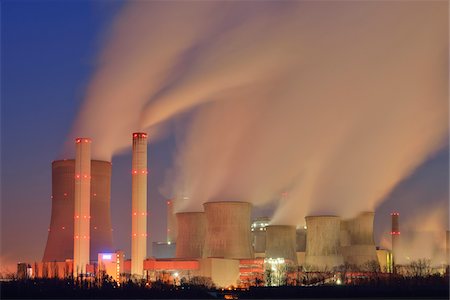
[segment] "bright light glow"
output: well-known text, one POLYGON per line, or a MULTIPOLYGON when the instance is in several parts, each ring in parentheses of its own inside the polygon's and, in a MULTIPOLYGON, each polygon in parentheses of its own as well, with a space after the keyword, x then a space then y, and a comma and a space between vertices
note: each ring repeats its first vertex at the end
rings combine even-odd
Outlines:
POLYGON ((341 279, 339 277, 336 281, 337 286, 338 285, 341 285, 342 283, 341 279))
POLYGON ((166 243, 169 245, 171 245, 171 242, 169 241, 166 243))
POLYGON ((102 259, 106 260, 110 260, 112 257, 112 255, 110 254, 103 254, 102 257, 102 259))
POLYGON ((176 271, 173 275, 175 276, 173 277, 178 277, 179 275, 178 271, 177 273, 176 271))

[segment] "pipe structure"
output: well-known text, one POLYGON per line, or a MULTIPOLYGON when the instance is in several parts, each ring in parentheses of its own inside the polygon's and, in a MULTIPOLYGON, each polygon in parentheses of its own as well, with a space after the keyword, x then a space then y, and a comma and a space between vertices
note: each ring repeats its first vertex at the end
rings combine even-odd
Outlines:
POLYGON ((374 268, 379 267, 373 235, 374 212, 363 212, 354 218, 347 220, 341 222, 341 248, 345 263, 355 265, 360 268, 370 268, 371 271, 374 268), (342 238, 346 236, 346 239, 342 238))
POLYGON ((178 227, 178 236, 176 246, 176 258, 188 258, 193 259, 202 258, 202 254, 205 240, 206 225, 205 214, 202 212, 183 212, 181 213, 177 213, 176 215, 178 227))
POLYGON ((143 262, 147 254, 147 176, 148 172, 147 167, 147 133, 138 132, 133 134, 132 143, 132 221, 131 266, 131 275, 135 277, 143 277, 144 273, 143 262))
POLYGON ((226 201, 222 202, 208 202, 203 204, 206 218, 206 235, 203 253, 203 258, 211 257, 232 258, 236 259, 253 258, 250 229, 251 227, 250 221, 252 205, 249 202, 226 201))
MULTIPOLYGON (((52 162, 52 210, 47 242, 42 262, 63 262, 67 259, 73 259, 74 251, 74 227, 75 215, 74 211, 75 201, 74 197, 75 189, 75 159, 66 159, 64 160, 57 160, 52 162)), ((111 163, 106 161, 91 160, 91 188, 90 209, 91 213, 90 228, 91 235, 90 244, 90 256, 91 260, 95 260, 99 252, 113 252, 110 207, 111 163)))
POLYGON ((76 138, 75 176, 74 205, 74 238, 73 242, 74 246, 73 267, 74 277, 77 277, 82 274, 86 274, 86 267, 90 262, 90 202, 91 180, 91 140, 87 138, 76 138))
POLYGON ((398 260, 398 251, 400 234, 399 219, 399 213, 397 212, 392 212, 391 215, 391 220, 392 222, 390 235, 391 233, 392 248, 393 262, 394 268, 395 272, 395 268, 396 260, 398 260))
POLYGON ((283 258, 287 261, 294 265, 297 265, 296 244, 296 227, 287 225, 270 225, 266 227, 266 258, 283 258))
POLYGON ((336 216, 306 216, 307 235, 306 238, 305 265, 312 271, 319 271, 330 270, 333 268, 343 264, 343 258, 341 253, 340 240, 340 218, 336 216))
POLYGON ((178 228, 177 223, 177 218, 175 213, 174 212, 175 199, 171 199, 173 200, 167 200, 167 242, 168 244, 175 243, 177 239, 178 231, 177 233, 178 228))

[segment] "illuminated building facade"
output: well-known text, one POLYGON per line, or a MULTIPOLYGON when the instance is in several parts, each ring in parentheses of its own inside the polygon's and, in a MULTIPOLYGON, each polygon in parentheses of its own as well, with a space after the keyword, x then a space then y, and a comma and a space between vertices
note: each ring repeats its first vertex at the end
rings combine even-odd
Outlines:
POLYGON ((98 267, 99 273, 98 271, 99 276, 106 275, 112 277, 115 281, 120 282, 122 281, 124 270, 125 255, 123 251, 118 251, 110 253, 98 253, 98 267))

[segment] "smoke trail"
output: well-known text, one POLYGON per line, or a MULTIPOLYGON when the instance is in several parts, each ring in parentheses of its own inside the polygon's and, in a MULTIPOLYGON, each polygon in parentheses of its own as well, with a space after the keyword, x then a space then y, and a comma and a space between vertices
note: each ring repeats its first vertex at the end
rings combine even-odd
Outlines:
POLYGON ((187 129, 176 160, 173 194, 182 194, 190 197, 179 210, 199 209, 203 202, 217 199, 244 200, 259 205, 274 200, 281 192, 288 191, 288 195, 275 214, 273 223, 300 223, 305 214, 328 213, 350 216, 361 210, 372 209, 405 176, 442 145, 448 132, 447 86, 448 80, 447 3, 401 2, 341 2, 135 2, 131 2, 119 17, 88 92, 75 132, 86 132, 104 146, 104 151, 97 155, 107 157, 127 147, 131 130, 149 128, 151 133, 157 133, 166 120, 177 117, 181 113, 196 108, 192 123, 183 126, 187 129))

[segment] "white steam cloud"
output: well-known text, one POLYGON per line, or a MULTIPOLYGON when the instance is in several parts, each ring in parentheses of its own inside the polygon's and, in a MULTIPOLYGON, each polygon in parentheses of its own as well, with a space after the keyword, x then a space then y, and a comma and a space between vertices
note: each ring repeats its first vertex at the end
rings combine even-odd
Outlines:
POLYGON ((188 196, 189 200, 182 202, 178 210, 199 210, 203 202, 214 200, 239 200, 261 205, 279 198, 282 191, 289 194, 274 214, 273 223, 299 224, 307 214, 328 213, 350 217, 362 210, 372 210, 394 186, 443 145, 448 134, 448 26, 448 4, 444 2, 309 2, 293 1, 271 2, 183 2, 135 1, 128 4, 117 18, 89 89, 72 135, 90 135, 99 147, 95 157, 106 159, 128 147, 131 131, 149 129, 151 137, 162 133, 164 122, 196 107, 191 122, 184 127, 173 174, 168 180, 172 195, 188 196))

